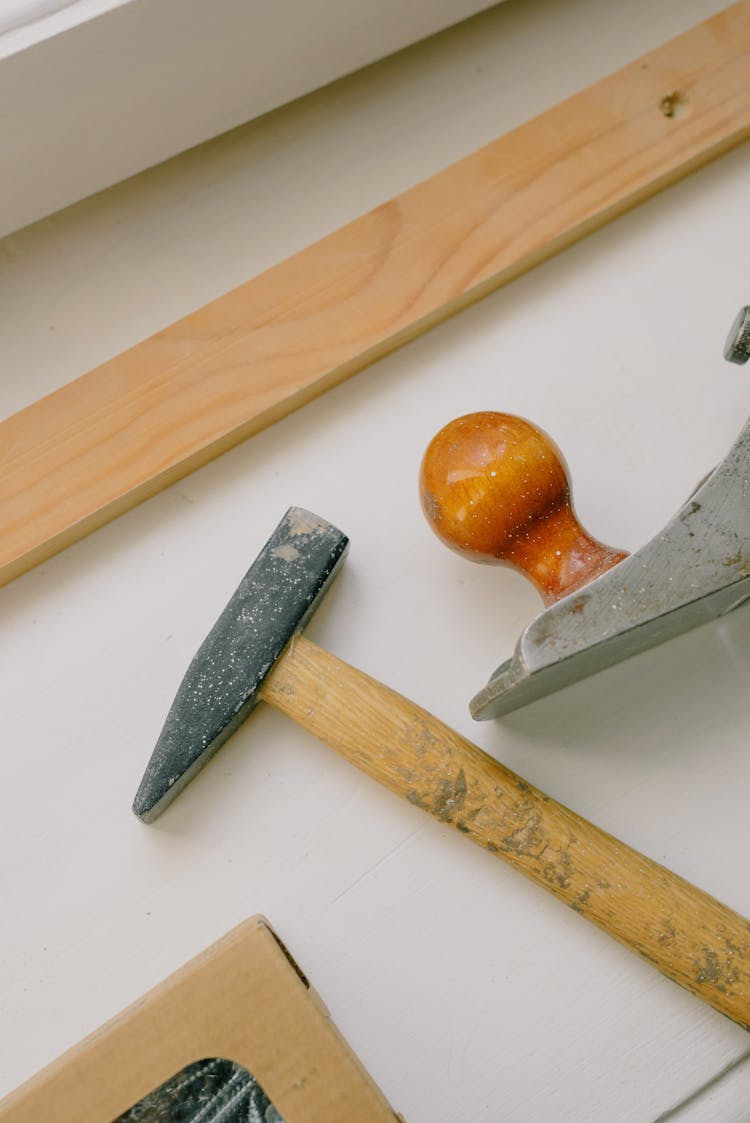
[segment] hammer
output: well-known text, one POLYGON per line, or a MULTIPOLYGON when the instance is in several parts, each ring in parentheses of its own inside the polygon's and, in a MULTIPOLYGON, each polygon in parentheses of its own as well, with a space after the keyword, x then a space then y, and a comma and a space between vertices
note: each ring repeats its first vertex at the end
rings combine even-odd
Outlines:
POLYGON ((191 663, 176 696, 136 796, 132 810, 145 822, 152 822, 244 720, 259 699, 275 706, 381 784, 504 860, 658 968, 663 973, 745 1028, 750 1028, 750 922, 709 895, 554 801, 412 702, 298 635, 339 568, 348 546, 347 537, 325 520, 300 508, 290 508, 255 561, 191 663))

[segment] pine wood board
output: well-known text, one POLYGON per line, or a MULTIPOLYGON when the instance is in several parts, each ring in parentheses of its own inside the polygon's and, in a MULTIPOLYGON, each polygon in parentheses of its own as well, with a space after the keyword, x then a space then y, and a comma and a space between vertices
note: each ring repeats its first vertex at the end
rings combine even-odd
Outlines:
POLYGON ((750 0, 744 0, 711 18, 46 397, 0 423, 0 584, 5 583, 417 335, 546 259, 750 136, 750 0))

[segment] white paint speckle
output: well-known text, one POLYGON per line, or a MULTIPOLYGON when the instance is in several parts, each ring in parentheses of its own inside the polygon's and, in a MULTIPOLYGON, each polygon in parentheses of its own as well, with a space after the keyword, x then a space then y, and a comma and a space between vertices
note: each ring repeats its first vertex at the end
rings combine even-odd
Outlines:
POLYGON ((272 549, 271 553, 273 557, 290 562, 298 560, 300 555, 298 549, 290 543, 285 543, 272 549))

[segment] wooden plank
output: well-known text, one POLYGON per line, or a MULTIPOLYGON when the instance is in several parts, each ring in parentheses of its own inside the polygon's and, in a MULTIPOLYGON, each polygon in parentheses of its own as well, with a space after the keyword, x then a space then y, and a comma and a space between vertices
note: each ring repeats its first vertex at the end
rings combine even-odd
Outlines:
POLYGON ((0 424, 0 582, 3 584, 465 306, 512 279, 750 136, 750 0, 738 3, 115 358, 0 424))

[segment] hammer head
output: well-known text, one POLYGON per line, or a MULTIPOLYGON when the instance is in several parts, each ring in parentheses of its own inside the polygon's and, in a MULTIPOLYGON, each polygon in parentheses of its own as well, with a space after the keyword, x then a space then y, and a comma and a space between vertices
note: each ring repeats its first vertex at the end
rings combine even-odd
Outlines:
POLYGON ((238 587, 192 661, 179 688, 145 772, 133 804, 133 812, 144 822, 154 821, 241 724, 258 701, 261 686, 293 635, 303 628, 338 569, 348 546, 348 538, 325 520, 305 510, 293 507, 289 509, 238 587))

